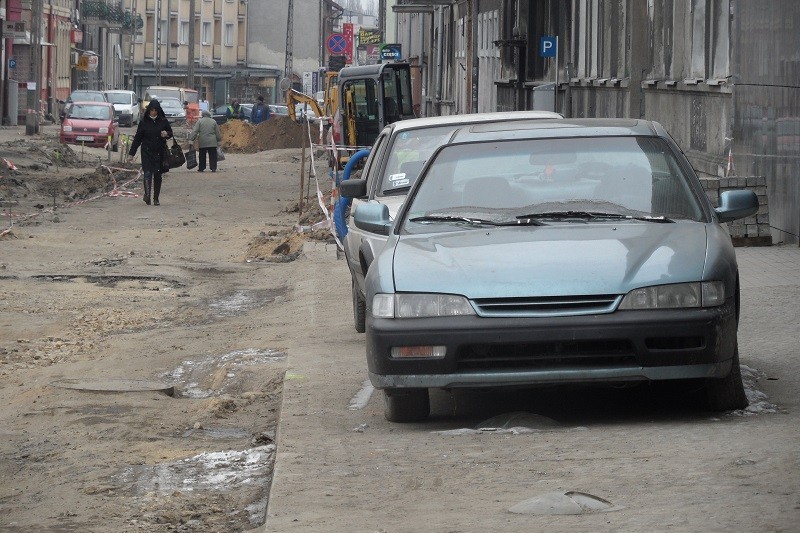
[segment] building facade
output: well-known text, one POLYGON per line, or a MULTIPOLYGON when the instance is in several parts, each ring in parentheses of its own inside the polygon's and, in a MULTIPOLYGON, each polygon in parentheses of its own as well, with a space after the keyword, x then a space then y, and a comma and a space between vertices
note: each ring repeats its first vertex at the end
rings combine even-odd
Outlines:
POLYGON ((702 177, 764 177, 769 205, 769 221, 758 221, 758 236, 767 231, 772 241, 798 243, 800 232, 800 119, 800 4, 795 0, 749 1, 737 0, 465 0, 448 3, 437 0, 397 0, 393 7, 397 40, 402 43, 405 58, 419 65, 421 115, 521 109, 554 109, 569 117, 630 117, 659 121, 670 131, 702 177), (542 56, 542 37, 558 45, 555 57, 542 56))

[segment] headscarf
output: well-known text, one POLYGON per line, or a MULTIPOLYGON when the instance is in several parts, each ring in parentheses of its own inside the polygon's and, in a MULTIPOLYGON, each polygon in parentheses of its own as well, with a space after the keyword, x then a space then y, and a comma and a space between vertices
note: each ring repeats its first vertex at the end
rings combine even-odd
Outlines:
POLYGON ((202 114, 203 117, 212 117, 212 113, 208 110, 203 110, 201 114, 202 114))
POLYGON ((157 115, 156 119, 163 118, 165 117, 165 114, 159 103, 157 99, 152 99, 148 104, 145 110, 145 115, 149 117, 149 113, 151 109, 157 109, 157 115))

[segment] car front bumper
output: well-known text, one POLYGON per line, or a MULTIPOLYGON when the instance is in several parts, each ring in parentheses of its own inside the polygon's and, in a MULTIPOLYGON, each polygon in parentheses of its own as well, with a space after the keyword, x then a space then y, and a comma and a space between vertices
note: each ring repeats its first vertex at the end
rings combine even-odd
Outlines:
POLYGON ((519 386, 566 383, 617 382, 702 378, 722 378, 730 372, 736 345, 736 322, 733 299, 717 308, 646 311, 622 311, 601 315, 541 318, 490 318, 471 316, 413 319, 378 319, 367 316, 367 356, 370 379, 375 388, 437 388, 519 386), (444 358, 391 358, 391 348, 397 346, 430 346, 446 346, 444 358))
POLYGON ((110 136, 106 134, 88 133, 72 134, 66 133, 68 134, 60 134, 59 141, 63 144, 73 144, 94 147, 104 148, 110 136), (78 140, 78 137, 84 138, 87 140, 78 140), (92 140, 88 140, 91 136, 92 140))

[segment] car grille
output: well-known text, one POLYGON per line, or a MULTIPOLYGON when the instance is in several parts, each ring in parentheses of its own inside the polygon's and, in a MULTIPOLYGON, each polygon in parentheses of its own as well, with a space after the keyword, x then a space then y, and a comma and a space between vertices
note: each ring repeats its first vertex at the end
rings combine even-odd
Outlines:
POLYGON ((95 133, 99 133, 99 127, 90 127, 86 128, 80 127, 74 127, 72 131, 73 134, 95 133))
POLYGON ((606 367, 637 366, 634 349, 629 340, 603 340, 533 343, 498 345, 486 345, 480 344, 463 346, 456 355, 457 370, 518 369, 589 367, 601 368, 606 367))
POLYGON ((622 299, 622 295, 588 295, 583 296, 549 297, 498 298, 476 299, 472 300, 478 314, 487 317, 534 317, 567 316, 611 313, 616 309, 622 299))

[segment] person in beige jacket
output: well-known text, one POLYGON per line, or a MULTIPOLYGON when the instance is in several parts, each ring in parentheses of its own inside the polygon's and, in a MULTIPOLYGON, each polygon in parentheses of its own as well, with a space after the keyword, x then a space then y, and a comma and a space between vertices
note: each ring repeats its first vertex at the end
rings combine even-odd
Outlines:
POLYGON ((197 139, 199 150, 198 172, 203 172, 206 167, 206 160, 208 155, 209 165, 212 172, 216 172, 217 168, 217 148, 222 139, 222 136, 218 125, 209 111, 204 110, 201 117, 195 124, 189 139, 193 141, 197 139))

